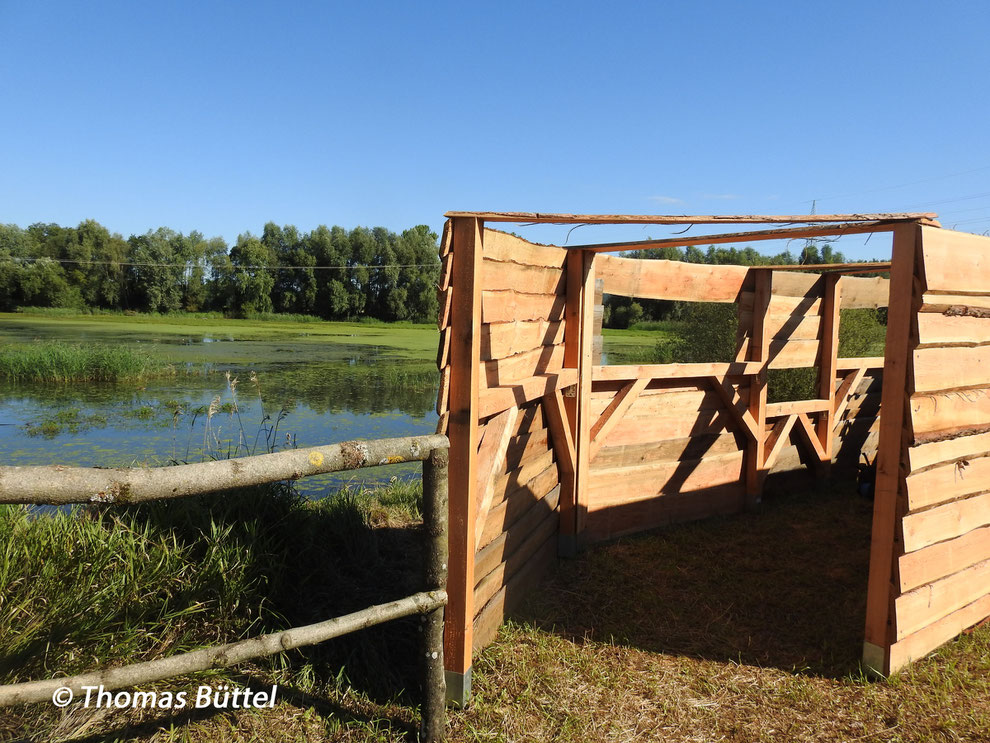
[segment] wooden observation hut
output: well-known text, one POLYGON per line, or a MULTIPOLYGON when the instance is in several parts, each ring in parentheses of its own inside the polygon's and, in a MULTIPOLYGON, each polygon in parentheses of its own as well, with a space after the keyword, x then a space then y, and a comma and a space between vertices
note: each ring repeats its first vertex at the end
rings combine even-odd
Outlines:
POLYGON ((990 238, 941 229, 933 214, 872 214, 785 216, 648 216, 449 212, 441 242, 439 431, 450 438, 450 544, 445 644, 448 696, 462 704, 469 698, 472 655, 491 641, 504 617, 554 560, 592 543, 678 521, 736 512, 759 500, 768 473, 807 464, 819 475, 875 452, 877 465, 863 658, 869 670, 890 675, 990 615, 990 238), (739 323, 736 356, 718 363, 608 365, 600 363, 601 293, 628 297, 736 304, 739 323), (679 247, 880 232, 893 234, 890 263, 746 267, 621 258, 609 252, 652 247, 679 247), (489 227, 493 223, 693 225, 763 225, 756 231, 568 247, 538 245, 489 227), (839 309, 889 307, 885 354, 876 358, 838 358, 839 309), (767 403, 768 369, 817 367, 817 397, 793 402, 767 403))

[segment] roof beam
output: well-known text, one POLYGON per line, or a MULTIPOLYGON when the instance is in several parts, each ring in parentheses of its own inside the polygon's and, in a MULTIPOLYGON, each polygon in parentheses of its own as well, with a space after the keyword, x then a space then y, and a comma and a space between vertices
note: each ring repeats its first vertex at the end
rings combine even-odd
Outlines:
POLYGON ((695 245, 707 245, 781 239, 792 239, 892 231, 900 222, 885 220, 806 227, 782 228, 734 233, 680 237, 641 241, 566 246, 568 250, 584 250, 592 252, 610 252, 622 250, 673 247, 683 247, 695 245))
POLYGON ((868 214, 810 215, 704 215, 700 216, 680 215, 593 215, 517 212, 488 212, 448 211, 446 217, 470 217, 492 222, 537 223, 566 224, 572 223, 585 224, 658 224, 682 225, 686 224, 799 223, 833 223, 837 222, 908 221, 935 220, 936 213, 890 213, 868 214))

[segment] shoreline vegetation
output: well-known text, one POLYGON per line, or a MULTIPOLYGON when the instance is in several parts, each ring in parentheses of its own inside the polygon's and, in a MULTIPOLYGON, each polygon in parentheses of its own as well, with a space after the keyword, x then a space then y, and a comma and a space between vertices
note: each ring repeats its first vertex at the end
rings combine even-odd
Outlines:
POLYGON ((177 372, 176 367, 167 360, 140 354, 128 348, 101 344, 87 345, 57 341, 38 341, 31 343, 10 344, 0 347, 0 379, 18 383, 63 384, 73 382, 108 382, 139 381, 158 376, 174 376, 177 372))

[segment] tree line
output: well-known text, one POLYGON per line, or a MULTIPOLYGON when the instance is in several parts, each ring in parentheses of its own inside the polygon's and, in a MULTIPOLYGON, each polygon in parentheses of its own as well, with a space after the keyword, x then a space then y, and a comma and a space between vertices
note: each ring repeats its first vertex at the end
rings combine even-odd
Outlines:
POLYGON ((0 310, 29 306, 169 313, 176 312, 218 312, 242 318, 265 313, 292 313, 337 320, 371 317, 387 321, 431 321, 437 315, 436 283, 438 272, 437 235, 423 224, 397 234, 383 227, 350 229, 321 226, 304 234, 292 225, 266 224, 260 237, 244 232, 231 247, 221 237, 208 238, 196 231, 185 234, 164 227, 126 239, 90 219, 74 227, 37 223, 26 228, 0 223, 0 310))

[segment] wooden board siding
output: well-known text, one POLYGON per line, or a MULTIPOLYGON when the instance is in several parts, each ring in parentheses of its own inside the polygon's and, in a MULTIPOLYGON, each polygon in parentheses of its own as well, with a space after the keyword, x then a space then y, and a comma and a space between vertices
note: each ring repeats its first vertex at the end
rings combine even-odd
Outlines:
POLYGON ((904 392, 907 416, 901 439, 907 443, 901 458, 902 475, 898 478, 897 512, 892 549, 895 557, 890 586, 882 586, 886 596, 871 596, 877 604, 886 599, 892 608, 883 671, 893 672, 930 652, 960 631, 990 615, 990 344, 990 318, 982 308, 990 306, 990 239, 919 226, 919 259, 914 282, 913 348, 907 354, 908 370, 904 392))
POLYGON ((604 280, 603 293, 646 299, 663 299, 689 301, 724 302, 736 302, 749 270, 739 266, 695 264, 676 261, 631 259, 599 254, 596 259, 596 276, 604 280))

